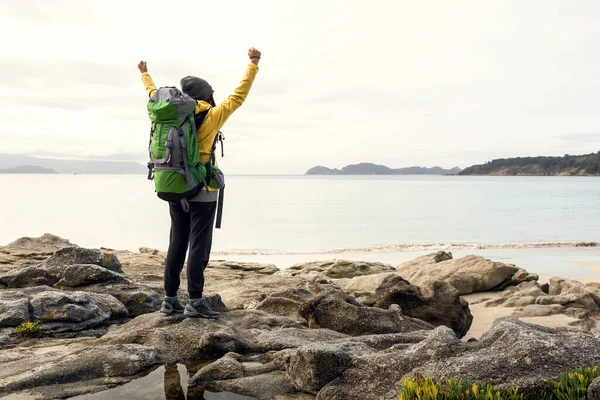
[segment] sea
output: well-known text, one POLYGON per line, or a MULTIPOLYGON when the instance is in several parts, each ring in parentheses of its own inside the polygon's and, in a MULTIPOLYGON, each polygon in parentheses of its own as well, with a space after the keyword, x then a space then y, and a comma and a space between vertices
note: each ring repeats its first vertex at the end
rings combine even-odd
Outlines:
MULTIPOLYGON (((545 268, 551 274, 554 267, 542 259, 569 261, 569 265, 555 266, 557 271, 569 272, 573 259, 600 261, 600 247, 581 247, 586 242, 600 242, 600 177, 360 176, 250 176, 228 175, 226 181, 222 227, 214 232, 213 258, 270 262, 282 267, 309 260, 339 258, 359 259, 398 263, 422 254, 442 249, 452 251, 454 255, 479 254, 503 260, 523 262, 533 268, 545 268)), ((167 250, 170 223, 167 203, 156 197, 152 183, 143 175, 0 175, 0 185, 6 193, 0 197, 0 246, 23 236, 39 236, 47 232, 66 238, 77 245, 137 251, 141 246, 167 250)))

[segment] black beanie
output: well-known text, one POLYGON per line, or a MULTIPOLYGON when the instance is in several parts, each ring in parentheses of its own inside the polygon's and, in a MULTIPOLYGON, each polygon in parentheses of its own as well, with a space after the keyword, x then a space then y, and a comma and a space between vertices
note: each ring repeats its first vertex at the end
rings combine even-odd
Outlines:
POLYGON ((196 100, 200 101, 207 101, 211 96, 213 92, 212 86, 208 82, 203 79, 197 77, 191 76, 187 76, 181 79, 180 84, 183 92, 191 97, 196 100))

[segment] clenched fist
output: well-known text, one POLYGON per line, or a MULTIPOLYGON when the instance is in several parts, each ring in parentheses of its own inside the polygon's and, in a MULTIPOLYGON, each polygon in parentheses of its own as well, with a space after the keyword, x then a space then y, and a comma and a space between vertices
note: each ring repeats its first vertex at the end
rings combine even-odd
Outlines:
POLYGON ((261 57, 261 52, 255 48, 253 47, 249 49, 248 54, 248 55, 251 60, 251 62, 257 65, 258 65, 259 61, 261 57))
POLYGON ((147 62, 145 61, 140 61, 138 64, 138 68, 142 74, 147 72, 147 62))

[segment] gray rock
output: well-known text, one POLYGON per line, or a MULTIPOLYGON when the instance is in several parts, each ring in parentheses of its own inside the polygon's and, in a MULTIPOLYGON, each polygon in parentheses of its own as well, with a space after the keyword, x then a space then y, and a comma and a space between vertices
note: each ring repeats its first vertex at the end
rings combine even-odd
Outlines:
POLYGON ((0 298, 0 327, 15 327, 22 323, 30 320, 29 309, 29 303, 27 298, 0 298))
POLYGON ((448 259, 446 253, 436 253, 432 255, 428 255, 406 263, 400 264, 397 268, 397 272, 414 285, 420 286, 429 281, 446 281, 459 290, 460 295, 493 290, 498 290, 527 281, 535 281, 539 278, 534 274, 529 274, 513 265, 489 260, 482 257, 473 255, 455 259, 448 259))
POLYGON ((220 295, 216 293, 209 293, 211 294, 206 294, 204 297, 209 306, 215 311, 223 313, 228 311, 227 307, 226 306, 223 302, 220 295))
POLYGON ((40 332, 47 334, 51 333, 74 332, 85 330, 110 323, 128 316, 127 309, 117 299, 110 295, 82 292, 66 292, 45 286, 0 291, 0 320, 5 321, 0 326, 15 326, 20 322, 38 320, 40 324, 40 332))
POLYGON ((0 275, 0 287, 2 286, 8 288, 17 288, 38 286, 45 285, 52 285, 52 279, 47 271, 35 266, 31 266, 20 269, 14 269, 0 275))
POLYGON ((536 303, 544 305, 558 304, 568 308, 582 308, 593 313, 600 313, 600 289, 590 286, 585 285, 578 281, 560 278, 551 278, 549 285, 549 294, 546 296, 541 296, 536 299, 536 303))
POLYGON ((60 249, 42 263, 41 268, 52 271, 76 264, 90 264, 99 266, 118 273, 122 273, 122 267, 117 256, 111 253, 105 253, 97 249, 89 249, 77 247, 65 247, 67 248, 60 249))
POLYGON ((150 347, 133 344, 106 346, 93 346, 82 348, 76 345, 65 345, 47 348, 41 348, 33 347, 20 349, 17 356, 12 358, 7 354, 0 354, 3 367, 0 371, 0 395, 27 391, 36 398, 54 399, 67 397, 64 392, 65 384, 76 383, 80 386, 85 386, 87 382, 99 384, 98 379, 105 385, 115 384, 116 378, 130 376, 140 373, 157 363, 156 351, 150 347))
POLYGON ((255 337, 261 348, 272 350, 281 350, 289 348, 296 348, 305 345, 317 342, 325 342, 349 338, 349 336, 344 334, 327 329, 284 328, 274 330, 262 331, 255 337))
POLYGON ((587 394, 587 399, 590 400, 600 400, 600 378, 598 378, 594 380, 594 382, 588 387, 587 394))
POLYGON ((30 287, 44 285, 61 287, 66 288, 73 288, 87 286, 98 283, 131 283, 131 280, 124 275, 94 264, 71 264, 73 265, 39 267, 33 266, 21 269, 16 269, 0 275, 0 284, 10 288, 17 288, 30 287))
POLYGON ((496 321, 493 327, 479 341, 468 343, 461 342, 450 329, 442 326, 435 329, 428 338, 407 348, 391 349, 381 352, 372 352, 352 355, 352 363, 342 374, 334 378, 320 390, 317 399, 336 399, 393 398, 399 395, 403 376, 421 375, 443 380, 449 378, 486 382, 503 389, 517 387, 526 395, 535 396, 544 385, 545 380, 581 366, 591 366, 600 364, 600 341, 598 336, 572 329, 552 329, 525 323, 512 318, 503 318, 496 321))
POLYGON ((123 304, 127 310, 130 317, 135 317, 143 314, 156 312, 160 309, 163 297, 158 291, 142 285, 134 284, 102 284, 85 287, 85 290, 89 292, 111 295, 123 304))
POLYGON ((30 306, 32 310, 31 317, 42 322, 41 327, 44 331, 60 332, 81 330, 107 323, 112 320, 128 317, 128 312, 124 305, 112 296, 102 294, 81 292, 43 291, 32 296, 29 301, 30 306))
POLYGON ((533 304, 526 306, 522 309, 515 312, 514 316, 519 317, 537 317, 548 316, 563 313, 565 309, 559 305, 543 305, 533 304))
POLYGON ((398 275, 393 275, 384 279, 373 295, 362 301, 363 304, 376 307, 389 309, 393 305, 398 305, 403 315, 425 321, 435 326, 445 325, 453 329, 459 338, 465 336, 471 326, 473 318, 469 308, 469 303, 459 296, 459 291, 448 283, 440 281, 428 282, 420 288, 411 284, 398 275))
POLYGON ((289 288, 269 294, 264 300, 257 304, 256 309, 264 311, 273 314, 292 317, 296 318, 300 318, 299 311, 303 303, 311 299, 315 296, 315 291, 310 291, 305 288, 289 288))
POLYGON ((239 355, 232 353, 225 354, 225 356, 201 369, 189 380, 189 385, 193 387, 202 386, 206 383, 218 380, 222 380, 240 378, 244 377, 244 366, 238 361, 239 355))
POLYGON ((124 274, 115 272, 106 268, 91 264, 74 264, 65 267, 60 273, 59 278, 61 279, 54 285, 60 287, 73 287, 88 286, 97 283, 131 283, 131 280, 127 278, 124 274))
POLYGON ((522 296, 518 297, 510 298, 503 303, 504 307, 525 307, 527 306, 534 305, 536 301, 536 297, 530 296, 522 296))
POLYGON ((281 400, 286 399, 305 400, 306 396, 299 393, 281 371, 275 371, 264 374, 234 379, 215 381, 205 384, 205 389, 215 392, 230 392, 263 400, 264 399, 281 400))
POLYGON ((263 264, 257 263, 217 260, 209 262, 208 269, 221 269, 237 271, 252 272, 259 274, 266 275, 271 275, 280 271, 275 265, 271 264, 263 264))
POLYGON ((26 267, 44 260, 50 255, 61 248, 75 246, 67 240, 50 234, 44 234, 43 236, 35 238, 27 237, 21 238, 5 246, 0 246, 0 273, 15 268, 26 267))
POLYGON ((309 328, 325 328, 351 335, 378 334, 408 332, 418 330, 432 330, 433 326, 425 322, 405 316, 396 311, 365 306, 359 303, 353 298, 344 294, 343 292, 334 290, 319 295, 304 304, 299 314, 308 321, 309 328))
POLYGON ((318 261, 294 265, 278 273, 293 276, 299 276, 315 272, 333 279, 348 278, 352 278, 356 276, 369 275, 378 273, 395 271, 394 267, 388 264, 376 262, 353 261, 345 260, 333 260, 329 261, 318 261))
POLYGON ((185 318, 181 315, 166 316, 158 312, 139 316, 125 324, 115 327, 98 341, 103 344, 134 343, 150 346, 157 350, 159 358, 163 363, 170 364, 199 358, 210 359, 218 358, 229 352, 244 353, 254 352, 258 353, 264 350, 251 334, 251 330, 260 327, 268 327, 277 324, 277 320, 263 313, 247 311, 230 311, 222 316, 219 320, 214 320, 185 318))
POLYGON ((322 387, 342 374, 351 365, 351 353, 358 351, 364 353, 373 350, 366 345, 359 343, 337 344, 318 343, 320 344, 307 345, 293 351, 282 353, 281 362, 285 369, 285 374, 295 387, 302 391, 314 394, 318 394, 322 387))

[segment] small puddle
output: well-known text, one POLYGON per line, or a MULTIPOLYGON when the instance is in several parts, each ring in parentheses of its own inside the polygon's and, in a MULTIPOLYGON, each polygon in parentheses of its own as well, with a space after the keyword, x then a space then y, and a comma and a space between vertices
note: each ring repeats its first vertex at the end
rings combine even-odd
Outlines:
POLYGON ((147 375, 133 380, 120 386, 100 392, 72 397, 69 400, 112 400, 116 399, 139 400, 257 400, 256 398, 225 392, 214 393, 198 388, 188 388, 188 381, 198 370, 211 362, 203 363, 185 364, 179 364, 171 366, 162 366, 154 370, 147 375))

